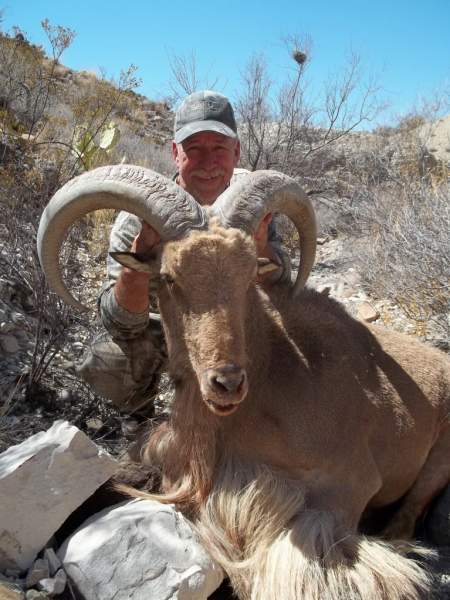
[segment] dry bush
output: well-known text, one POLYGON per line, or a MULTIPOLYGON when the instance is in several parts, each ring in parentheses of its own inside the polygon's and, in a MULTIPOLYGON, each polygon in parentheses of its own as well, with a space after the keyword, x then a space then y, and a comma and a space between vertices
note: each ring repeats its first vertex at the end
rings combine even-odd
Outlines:
POLYGON ((48 59, 41 47, 36 46, 27 41, 20 30, 16 28, 14 37, 0 31, 0 88, 2 89, 1 102, 4 112, 1 125, 4 131, 13 130, 19 133, 26 133, 33 136, 38 136, 43 126, 49 117, 48 113, 54 97, 58 78, 56 72, 59 59, 72 42, 75 34, 71 29, 59 26, 53 26, 46 19, 40 23, 50 43, 53 58, 48 59))
MULTIPOLYGON (((54 27, 44 20, 43 25, 51 43, 53 58, 48 60, 42 50, 22 39, 0 34, 0 82, 3 93, 2 134, 0 141, 0 229, 8 233, 0 259, 1 272, 25 290, 30 298, 29 313, 34 319, 34 349, 22 381, 27 398, 37 395, 56 354, 68 341, 68 335, 75 325, 88 327, 88 322, 63 305, 57 297, 49 291, 40 269, 36 249, 36 233, 42 211, 54 193, 67 181, 83 169, 82 157, 74 151, 77 128, 83 127, 95 137, 116 112, 126 111, 130 98, 129 92, 136 83, 134 66, 122 73, 118 83, 87 77, 85 83, 77 87, 67 79, 63 85, 57 77, 58 60, 73 38, 73 32, 61 27, 54 27), (19 134, 24 130, 33 136, 25 140, 19 134)), ((79 239, 91 240, 87 247, 88 254, 96 256, 97 247, 102 247, 110 218, 101 214, 92 221, 86 220, 75 228, 64 245, 61 262, 66 280, 79 287, 84 285, 82 270, 76 250, 79 246, 79 239)))
POLYGON ((355 201, 352 209, 353 219, 351 226, 353 234, 358 233, 360 238, 355 254, 366 286, 374 296, 392 299, 416 325, 416 332, 425 335, 430 332, 430 327, 439 330, 443 340, 449 340, 450 332, 450 190, 444 187, 438 190, 422 185, 410 186, 398 185, 382 188, 365 189, 355 201))
MULTIPOLYGON (((49 291, 40 268, 36 248, 36 236, 38 223, 43 209, 61 182, 56 178, 47 179, 45 170, 38 169, 33 158, 21 144, 16 147, 11 143, 10 148, 16 152, 14 161, 0 169, 0 195, 4 200, 0 205, 0 223, 8 234, 5 250, 0 257, 0 266, 3 274, 22 288, 29 299, 28 309, 30 316, 34 317, 34 349, 24 381, 28 394, 32 394, 40 382, 55 355, 64 343, 66 333, 73 319, 70 312, 54 294, 49 291)), ((73 280, 80 271, 73 248, 75 247, 74 240, 79 237, 79 231, 74 231, 65 247, 63 262, 65 276, 73 280)))
POLYGON ((384 107, 378 96, 379 87, 375 82, 363 77, 361 59, 355 54, 350 55, 341 69, 324 83, 319 98, 313 98, 309 93, 306 76, 311 54, 311 40, 293 37, 286 40, 291 60, 291 68, 284 81, 275 81, 270 77, 266 57, 262 54, 253 55, 242 73, 242 91, 237 102, 237 112, 241 125, 242 156, 244 165, 250 169, 273 168, 290 175, 304 177, 317 171, 317 162, 326 164, 337 160, 332 148, 347 137, 362 124, 373 120, 384 107))

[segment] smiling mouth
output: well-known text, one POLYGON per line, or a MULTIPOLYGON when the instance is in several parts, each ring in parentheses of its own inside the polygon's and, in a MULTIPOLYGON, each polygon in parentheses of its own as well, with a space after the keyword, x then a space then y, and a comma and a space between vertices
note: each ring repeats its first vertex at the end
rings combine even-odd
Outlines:
POLYGON ((223 175, 220 173, 216 173, 218 174, 207 175, 203 174, 203 175, 198 174, 196 175, 197 179, 201 180, 202 181, 211 181, 219 178, 223 175))
POLYGON ((239 404, 220 405, 211 400, 206 400, 207 404, 210 409, 216 414, 223 416, 227 416, 231 414, 237 410, 239 404))

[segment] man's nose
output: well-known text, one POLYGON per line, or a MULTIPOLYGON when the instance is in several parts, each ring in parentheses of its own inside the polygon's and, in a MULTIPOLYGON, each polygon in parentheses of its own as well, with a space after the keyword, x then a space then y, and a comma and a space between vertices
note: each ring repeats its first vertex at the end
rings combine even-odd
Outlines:
POLYGON ((216 165, 217 163, 215 155, 215 153, 211 151, 203 151, 200 157, 200 163, 202 167, 206 168, 210 168, 216 165))

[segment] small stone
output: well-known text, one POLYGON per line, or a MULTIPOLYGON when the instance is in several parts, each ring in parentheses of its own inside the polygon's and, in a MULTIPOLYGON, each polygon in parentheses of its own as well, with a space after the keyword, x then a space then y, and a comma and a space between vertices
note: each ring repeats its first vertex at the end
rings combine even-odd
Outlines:
POLYGON ((10 583, 4 582, 0 582, 0 600, 25 600, 25 595, 22 589, 18 585, 10 583))
POLYGON ((48 562, 44 559, 37 559, 29 570, 26 579, 26 587, 29 588, 35 587, 36 585, 41 579, 48 578, 50 574, 49 566, 48 562))
POLYGON ((58 399, 63 402, 70 402, 72 398, 72 396, 71 391, 64 389, 58 393, 58 399))
POLYGON ((7 567, 4 571, 5 576, 10 578, 13 579, 17 579, 20 577, 21 571, 20 569, 8 568, 7 567))
POLYGON ((343 290, 341 295, 343 299, 344 298, 350 298, 354 296, 355 296, 356 293, 354 289, 352 288, 348 288, 343 290))
POLYGON ((11 319, 13 322, 13 323, 22 325, 26 323, 26 319, 25 319, 24 315, 18 312, 13 312, 11 315, 11 319))
POLYGON ((70 370, 74 368, 75 364, 73 361, 62 361, 61 363, 61 367, 65 370, 70 370))
POLYGON ((328 236, 324 236, 322 237, 318 237, 317 240, 317 245, 323 245, 329 241, 329 237, 328 236))
POLYGON ((4 351, 8 353, 13 354, 17 352, 20 348, 19 344, 14 336, 9 335, 3 336, 3 334, 0 338, 0 344, 4 351))
POLYGON ((86 425, 87 429, 94 432, 98 432, 104 425, 104 424, 101 419, 93 417, 95 418, 86 419, 86 425))
POLYGON ((66 586, 67 582, 67 576, 64 570, 60 569, 53 578, 46 578, 39 581, 37 585, 38 589, 45 592, 51 596, 56 595, 62 594, 66 586))
POLYGON ((9 322, 4 321, 0 323, 0 333, 4 334, 9 333, 15 329, 15 325, 9 322))
POLYGON ((371 305, 367 302, 363 302, 363 303, 359 305, 357 314, 359 319, 368 323, 376 321, 380 317, 380 313, 371 305))
POLYGON ((26 592, 26 600, 49 600, 50 596, 45 592, 36 590, 35 589, 31 589, 26 592))
POLYGON ((49 573, 52 577, 62 566, 61 562, 57 556, 53 548, 45 548, 43 555, 49 566, 49 573))
POLYGON ((139 423, 136 419, 131 418, 125 419, 121 422, 121 430, 123 435, 128 439, 134 439, 139 428, 139 423))

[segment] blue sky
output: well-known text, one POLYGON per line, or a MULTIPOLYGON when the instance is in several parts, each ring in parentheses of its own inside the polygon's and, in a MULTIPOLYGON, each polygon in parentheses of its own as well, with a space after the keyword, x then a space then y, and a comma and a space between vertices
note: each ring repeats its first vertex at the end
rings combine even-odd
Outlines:
POLYGON ((170 76, 169 57, 172 52, 183 56, 195 50, 200 72, 220 77, 218 89, 233 98, 240 85, 240 73, 253 52, 264 52, 267 57, 272 78, 278 81, 285 76, 290 63, 281 38, 292 33, 308 34, 314 43, 308 75, 313 90, 318 89, 325 80, 344 63, 349 51, 354 50, 362 56, 366 73, 376 73, 383 87, 384 95, 391 105, 383 120, 388 120, 390 115, 405 113, 422 97, 450 84, 450 0, 340 0, 273 0, 223 0, 216 2, 169 0, 153 0, 128 2, 112 0, 78 0, 74 2, 42 0, 0 0, 0 8, 4 9, 3 31, 17 25, 26 32, 31 41, 46 45, 45 36, 40 27, 41 20, 47 17, 51 23, 69 27, 78 32, 75 40, 63 57, 63 63, 74 69, 105 69, 109 76, 116 76, 131 63, 139 67, 138 74, 142 81, 141 92, 153 99, 164 96, 170 76))

